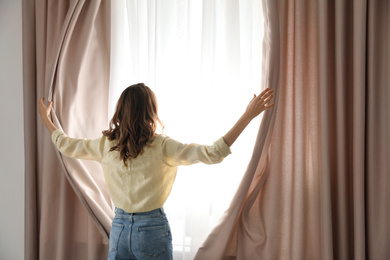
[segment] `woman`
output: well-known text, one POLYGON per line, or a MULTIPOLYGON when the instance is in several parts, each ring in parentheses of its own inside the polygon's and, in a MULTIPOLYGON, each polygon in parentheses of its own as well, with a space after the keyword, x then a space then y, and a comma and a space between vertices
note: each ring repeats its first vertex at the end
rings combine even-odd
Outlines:
POLYGON ((219 163, 231 152, 230 147, 253 118, 274 105, 270 103, 274 92, 268 88, 258 96, 255 95, 238 121, 225 135, 209 146, 194 144, 183 144, 162 134, 155 134, 157 123, 161 123, 158 116, 157 100, 152 90, 141 82, 125 89, 118 100, 115 113, 110 123, 109 129, 103 132, 103 137, 94 140, 76 139, 67 137, 65 133, 57 129, 49 117, 52 105, 51 101, 46 107, 43 97, 39 102, 38 109, 41 119, 51 134, 52 140, 57 149, 65 156, 82 159, 96 160, 102 165, 107 186, 111 197, 115 205, 115 217, 112 223, 109 246, 109 259, 172 259, 172 240, 169 224, 163 209, 164 204, 171 190, 176 174, 178 165, 188 165, 200 162, 211 164, 219 163))

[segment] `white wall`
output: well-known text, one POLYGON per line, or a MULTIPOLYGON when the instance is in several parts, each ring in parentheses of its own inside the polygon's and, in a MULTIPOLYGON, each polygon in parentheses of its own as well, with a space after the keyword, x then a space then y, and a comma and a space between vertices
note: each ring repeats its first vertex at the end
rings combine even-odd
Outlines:
POLYGON ((0 0, 0 113, 0 118, 1 122, 0 131, 0 259, 8 259, 13 260, 24 259, 24 148, 23 125, 23 102, 22 69, 22 0, 0 0))

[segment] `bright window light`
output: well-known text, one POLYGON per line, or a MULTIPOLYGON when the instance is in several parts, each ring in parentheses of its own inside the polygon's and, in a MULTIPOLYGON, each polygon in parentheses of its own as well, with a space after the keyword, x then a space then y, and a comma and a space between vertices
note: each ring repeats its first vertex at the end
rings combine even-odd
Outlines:
MULTIPOLYGON (((164 134, 185 143, 211 144, 226 133, 240 117, 254 94, 259 94, 266 86, 261 86, 263 26, 261 0, 229 1, 183 1, 134 1, 112 1, 112 20, 110 110, 110 116, 114 112, 115 104, 121 93, 128 86, 142 81, 156 93, 159 105, 159 116, 165 125, 164 134)), ((233 152, 220 165, 204 165, 200 164, 180 167, 172 192, 165 206, 172 230, 175 255, 173 259, 191 259, 229 205, 250 160, 261 118, 255 118, 231 148, 233 152)))

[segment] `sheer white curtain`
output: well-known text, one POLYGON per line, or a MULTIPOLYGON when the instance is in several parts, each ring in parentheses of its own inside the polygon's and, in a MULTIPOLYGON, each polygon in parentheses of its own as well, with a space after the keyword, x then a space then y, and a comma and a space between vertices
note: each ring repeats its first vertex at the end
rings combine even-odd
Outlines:
MULTIPOLYGON (((261 86, 261 73, 263 25, 261 0, 206 0, 202 1, 186 0, 128 0, 124 1, 112 1, 111 55, 110 112, 111 116, 120 93, 129 85, 140 82, 144 82, 155 91, 159 102, 159 115, 166 126, 164 133, 182 142, 211 143, 228 131, 244 110, 254 93, 258 94, 265 86, 261 86)), ((250 159, 260 121, 258 118, 244 132, 232 148, 233 153, 221 164, 212 166, 198 165, 180 168, 173 190, 165 206, 172 230, 173 237, 174 259, 192 259, 195 253, 224 212, 235 192, 250 159)))

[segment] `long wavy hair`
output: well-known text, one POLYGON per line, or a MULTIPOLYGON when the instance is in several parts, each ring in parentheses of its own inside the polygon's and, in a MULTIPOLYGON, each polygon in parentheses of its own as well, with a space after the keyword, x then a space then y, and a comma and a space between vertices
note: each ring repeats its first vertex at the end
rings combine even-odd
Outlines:
POLYGON ((127 160, 134 158, 143 153, 145 145, 148 145, 155 133, 158 123, 164 128, 163 124, 158 117, 158 109, 156 97, 152 90, 143 83, 139 83, 130 86, 123 91, 117 103, 115 112, 112 119, 108 130, 103 131, 103 135, 108 137, 109 140, 116 141, 116 145, 111 147, 110 151, 119 151, 121 160, 127 165, 127 160))

